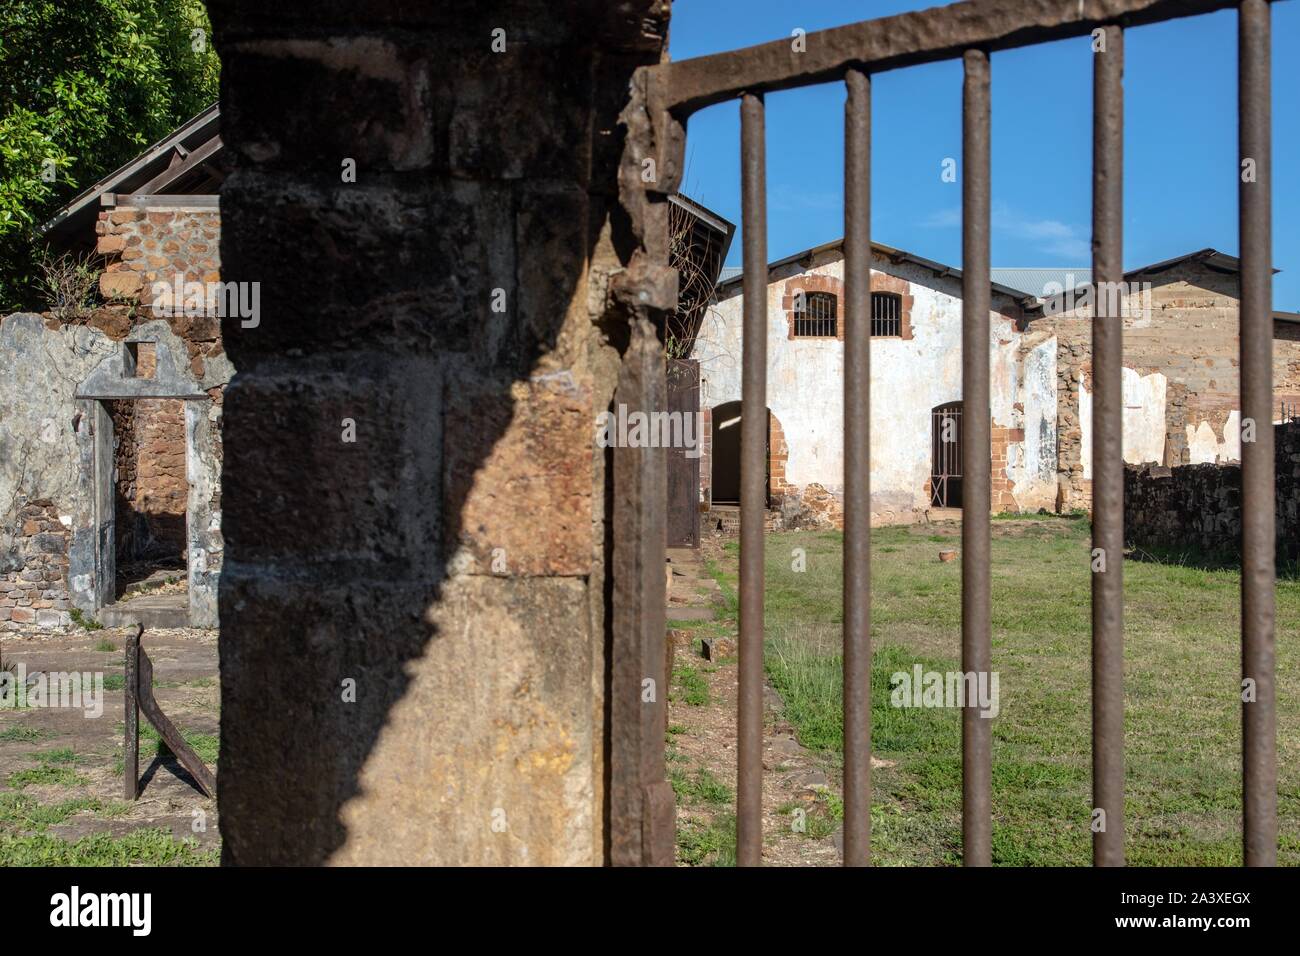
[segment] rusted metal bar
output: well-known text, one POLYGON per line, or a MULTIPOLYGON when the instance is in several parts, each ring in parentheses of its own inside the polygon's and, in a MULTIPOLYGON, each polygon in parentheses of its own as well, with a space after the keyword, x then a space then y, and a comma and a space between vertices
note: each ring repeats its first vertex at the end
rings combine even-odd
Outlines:
MULTIPOLYGON (((962 661, 965 674, 988 674, 991 664, 990 577, 991 497, 990 316, 991 300, 990 255, 990 69, 987 51, 967 50, 964 55, 963 118, 963 198, 962 272, 963 276, 962 387, 964 405, 962 551, 962 661)), ((962 713, 963 775, 963 861, 966 866, 991 866, 991 722, 980 714, 977 699, 966 699, 962 713)))
POLYGON ((844 865, 853 867, 870 865, 871 746, 870 533, 870 357, 871 327, 870 268, 870 166, 871 86, 868 75, 852 69, 846 74, 845 133, 845 223, 844 244, 845 268, 844 451, 843 658, 844 780, 844 865))
POLYGON ((1093 388, 1092 437, 1092 639, 1093 865, 1118 867, 1124 864, 1123 659, 1123 521, 1124 465, 1122 454, 1123 272, 1122 256, 1123 142, 1123 30, 1108 24, 1094 44, 1093 165, 1093 255, 1094 311, 1092 323, 1093 388))
POLYGON ((766 400, 767 329, 767 265, 764 101, 760 95, 745 94, 741 100, 741 141, 744 296, 742 359, 741 487, 739 652, 737 828, 737 863, 741 866, 760 866, 762 838, 761 791, 763 719, 762 707, 764 620, 764 525, 766 500, 768 426, 766 400))
POLYGON ((679 120, 706 106, 736 98, 743 93, 758 94, 839 79, 847 68, 855 68, 874 74, 903 67, 959 57, 966 49, 977 48, 989 52, 1090 34, 1095 28, 1119 21, 1131 26, 1202 14, 1235 6, 1237 0, 1016 0, 974 0, 809 33, 797 49, 789 37, 748 48, 651 67, 651 99, 657 108, 671 110, 679 120))
MULTIPOLYGON (((665 771, 665 698, 669 678, 666 666, 665 592, 666 540, 666 450, 660 449, 620 447, 613 449, 613 629, 610 665, 610 832, 607 861, 613 866, 672 865, 675 847, 674 796, 665 771)), ((663 352, 653 322, 643 315, 632 319, 630 340, 620 371, 613 404, 653 412, 666 407, 666 382, 663 352)))
POLYGON ((124 763, 124 798, 133 802, 139 795, 139 785, 138 676, 140 641, 144 626, 137 624, 132 633, 128 636, 124 653, 124 739, 123 743, 124 763))
POLYGON ((139 708, 154 727, 178 761, 191 775, 201 790, 209 797, 216 796, 216 779, 161 709, 153 694, 152 663, 143 647, 138 645, 138 668, 137 672, 139 708))
POLYGON ((1241 410, 1243 425, 1253 422, 1253 441, 1242 440, 1242 637, 1243 853, 1246 866, 1276 866, 1278 830, 1277 811, 1274 614, 1275 610, 1275 547, 1274 432, 1272 424, 1272 305, 1270 11, 1266 0, 1242 0, 1239 13, 1239 136, 1240 154, 1239 197, 1241 269, 1240 326, 1241 410))

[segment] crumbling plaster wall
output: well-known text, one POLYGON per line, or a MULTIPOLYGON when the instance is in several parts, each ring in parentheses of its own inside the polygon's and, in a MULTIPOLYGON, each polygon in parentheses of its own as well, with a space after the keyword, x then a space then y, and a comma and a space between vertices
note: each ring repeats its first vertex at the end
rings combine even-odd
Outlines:
MULTIPOLYGON (((873 257, 872 290, 903 288, 910 302, 909 336, 873 338, 871 345, 871 465, 872 521, 879 524, 912 522, 930 508, 932 408, 961 398, 961 284, 958 278, 937 276, 915 263, 890 261, 878 255, 873 257)), ((823 489, 838 498, 843 495, 843 339, 790 337, 786 290, 804 276, 844 281, 841 253, 830 249, 805 269, 796 263, 774 272, 767 288, 768 342, 768 406, 782 425, 788 452, 784 475, 789 494, 798 495, 811 486, 820 499, 823 489)), ((1054 456, 1055 399, 1045 382, 1054 381, 1054 354, 1047 347, 1032 350, 1028 375, 1023 367, 1017 305, 999 296, 990 317, 991 393, 995 464, 994 509, 1019 510, 1050 506, 1055 497, 1055 476, 1042 467, 1044 447, 1054 456)), ((743 295, 738 291, 719 300, 707 313, 691 355, 701 361, 701 406, 709 408, 741 398, 743 295)), ((838 302, 838 319, 843 326, 843 296, 838 302)))
MULTIPOLYGON (((1124 457, 1131 465, 1152 462, 1166 466, 1240 460, 1239 366, 1237 276, 1216 271, 1196 261, 1156 275, 1135 277, 1136 283, 1151 282, 1149 292, 1137 287, 1124 297, 1124 457)), ((1030 328, 1057 335, 1060 406, 1060 508, 1065 510, 1090 508, 1091 487, 1091 306, 1081 305, 1034 319, 1030 328)), ((1275 394, 1280 401, 1300 393, 1300 338, 1281 322, 1274 340, 1275 394)))
POLYGON ((217 489, 220 483, 220 406, 209 393, 221 391, 230 372, 226 362, 208 364, 203 380, 193 376, 185 344, 163 320, 143 321, 118 339, 92 324, 65 324, 51 317, 19 313, 0 320, 0 353, 8 358, 0 378, 0 503, 0 586, 9 588, 0 599, 0 620, 11 626, 66 627, 73 606, 91 614, 112 597, 113 582, 103 580, 101 528, 112 517, 96 513, 96 443, 106 440, 96 429, 111 430, 111 420, 100 399, 185 397, 190 486, 187 504, 191 618, 195 626, 216 627, 216 588, 223 550, 217 489), (125 356, 127 341, 155 342, 160 364, 153 379, 136 378, 125 356))

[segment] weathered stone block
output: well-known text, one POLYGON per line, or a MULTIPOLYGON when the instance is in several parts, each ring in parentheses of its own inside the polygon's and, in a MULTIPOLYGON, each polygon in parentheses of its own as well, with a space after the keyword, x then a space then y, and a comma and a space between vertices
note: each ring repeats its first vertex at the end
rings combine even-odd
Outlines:
POLYGON ((224 496, 241 504, 225 511, 223 529, 230 553, 240 561, 315 565, 322 574, 332 567, 345 576, 370 575, 422 578, 437 573, 441 531, 436 510, 412 507, 438 491, 441 472, 441 369, 436 359, 391 360, 384 354, 354 353, 282 373, 235 381, 226 391, 224 406, 224 496), (283 449, 284 455, 266 456, 268 447, 283 449))
POLYGON ((448 527, 448 550, 459 546, 472 560, 475 573, 516 575, 584 575, 590 572, 593 551, 591 502, 593 474, 591 447, 595 430, 590 391, 565 370, 505 388, 467 381, 449 381, 446 398, 446 447, 444 511, 457 518, 448 527))

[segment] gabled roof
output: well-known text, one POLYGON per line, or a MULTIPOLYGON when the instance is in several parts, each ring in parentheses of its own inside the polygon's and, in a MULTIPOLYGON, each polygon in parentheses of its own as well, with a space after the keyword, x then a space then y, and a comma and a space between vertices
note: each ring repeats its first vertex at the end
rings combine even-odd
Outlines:
POLYGON ((49 240, 69 245, 93 240, 93 228, 103 195, 119 193, 143 195, 158 194, 211 194, 223 176, 215 161, 222 147, 219 131, 220 107, 214 103, 138 156, 84 191, 59 210, 40 230, 49 240))
MULTIPOLYGON (((992 290, 1020 301, 1023 306, 1035 306, 1065 293, 1078 290, 1092 283, 1092 271, 1090 267, 991 268, 990 277, 992 290)), ((1240 272, 1240 259, 1212 248, 1199 250, 1125 272, 1125 280, 1162 273, 1189 262, 1202 263, 1210 269, 1227 274, 1240 272)), ((961 277, 961 270, 935 262, 905 251, 874 243, 872 250, 894 261, 908 261, 932 270, 939 276, 961 277)), ((769 272, 790 264, 805 261, 810 264, 817 255, 832 250, 842 252, 842 239, 801 251, 769 264, 769 272)), ((726 266, 721 273, 718 285, 719 293, 730 292, 742 282, 743 268, 726 266)))
MULTIPOLYGON (((928 259, 907 251, 872 242, 873 253, 895 262, 908 262, 932 271, 938 277, 951 277, 961 280, 962 274, 960 269, 928 259)), ((817 256, 829 251, 842 252, 843 239, 839 239, 794 254, 768 264, 769 281, 772 272, 787 265, 805 262, 810 265, 817 256)), ((1008 297, 1027 307, 1037 306, 1037 297, 992 279, 991 284, 993 291, 1008 297)), ((728 294, 739 287, 743 279, 741 268, 731 267, 723 270, 717 287, 719 294, 728 294)))
MULTIPOLYGON (((1212 248, 1205 248, 1176 257, 1126 271, 1123 277, 1126 282, 1146 276, 1158 275, 1188 263, 1200 263, 1213 271, 1225 274, 1235 274, 1240 272, 1240 259, 1212 248)), ((1059 287, 1063 290, 1050 296, 1042 296, 1045 303, 1053 302, 1062 296, 1075 292, 1091 282, 1091 270, 1086 270, 1088 274, 1087 278, 1080 276, 1073 286, 1062 282, 1059 287)), ((1282 270, 1275 269, 1271 272, 1275 274, 1282 270)), ((1050 306, 1045 306, 1050 312, 1050 306)))

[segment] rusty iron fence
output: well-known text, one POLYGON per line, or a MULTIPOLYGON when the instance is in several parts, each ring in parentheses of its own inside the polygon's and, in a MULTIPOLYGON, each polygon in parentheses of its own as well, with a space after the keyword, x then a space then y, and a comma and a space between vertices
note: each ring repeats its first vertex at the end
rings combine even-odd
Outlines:
MULTIPOLYGON (((1121 282, 1122 268, 1123 42, 1125 28, 1235 7, 1239 14, 1239 158, 1254 169, 1239 182, 1241 416, 1268 423, 1272 414, 1270 0, 974 0, 807 34, 801 50, 787 40, 643 69, 633 89, 633 104, 647 120, 630 133, 624 154, 628 181, 653 158, 659 167, 633 211, 645 228, 647 258, 667 262, 653 209, 680 184, 685 125, 691 113, 721 101, 740 100, 743 234, 743 401, 746 408, 767 407, 767 277, 764 94, 828 81, 845 83, 845 416, 844 573, 843 577, 844 863, 853 867, 870 863, 870 661, 870 223, 871 77, 885 71, 959 57, 964 64, 962 173, 963 385, 962 667, 968 673, 990 670, 990 53, 1044 42, 1091 36, 1094 50, 1093 155, 1093 282, 1121 282)), ((1092 326, 1095 395, 1093 399, 1092 703, 1093 805, 1079 816, 1092 821, 1094 866, 1124 863, 1123 596, 1122 326, 1117 304, 1101 297, 1092 326)), ((1277 843, 1274 665, 1273 430, 1262 427, 1243 449, 1242 677, 1254 683, 1255 699, 1242 705, 1244 861, 1248 865, 1275 864, 1277 843)), ((764 607, 765 416, 748 415, 743 419, 741 492, 737 829, 739 865, 760 864, 764 607)), ((969 702, 963 712, 963 851, 965 865, 991 864, 991 726, 969 702)))

